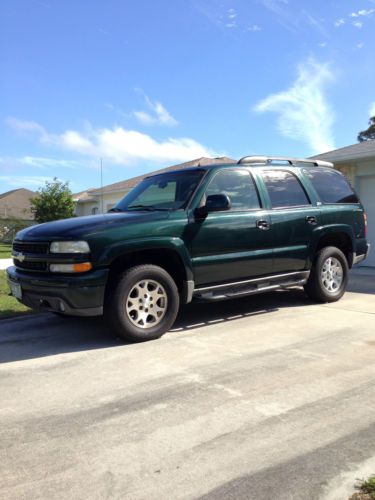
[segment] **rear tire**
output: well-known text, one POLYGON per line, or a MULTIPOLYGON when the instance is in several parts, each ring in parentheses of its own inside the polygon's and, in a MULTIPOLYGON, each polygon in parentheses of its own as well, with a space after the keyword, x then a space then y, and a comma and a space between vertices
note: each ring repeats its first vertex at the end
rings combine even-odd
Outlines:
POLYGON ((325 247, 317 252, 310 274, 308 282, 304 287, 306 294, 315 301, 320 302, 334 302, 340 299, 345 293, 348 281, 348 263, 346 258, 342 251, 335 247, 325 247))
POLYGON ((163 268, 153 265, 141 265, 129 269, 122 274, 117 282, 115 288, 106 301, 104 313, 114 330, 122 339, 133 342, 140 342, 159 338, 171 328, 176 318, 179 308, 179 295, 177 287, 173 279, 163 268))

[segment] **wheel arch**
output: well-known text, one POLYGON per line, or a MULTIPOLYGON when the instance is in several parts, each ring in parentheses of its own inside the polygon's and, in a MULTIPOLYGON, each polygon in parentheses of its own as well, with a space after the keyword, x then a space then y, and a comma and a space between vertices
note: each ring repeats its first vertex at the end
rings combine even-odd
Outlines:
POLYGON ((343 229, 338 229, 326 232, 319 237, 317 241, 314 254, 323 248, 331 246, 335 247, 341 250, 344 254, 347 260, 349 268, 351 268, 353 264, 353 242, 352 235, 347 231, 343 229))
POLYGON ((187 283, 193 281, 192 270, 189 261, 187 263, 187 256, 183 254, 176 248, 171 248, 171 246, 154 246, 147 248, 130 248, 118 254, 111 262, 109 266, 109 274, 106 287, 106 298, 114 287, 118 278, 125 270, 138 265, 146 264, 150 264, 158 266, 166 270, 174 280, 176 284, 181 297, 181 301, 187 302, 187 283))

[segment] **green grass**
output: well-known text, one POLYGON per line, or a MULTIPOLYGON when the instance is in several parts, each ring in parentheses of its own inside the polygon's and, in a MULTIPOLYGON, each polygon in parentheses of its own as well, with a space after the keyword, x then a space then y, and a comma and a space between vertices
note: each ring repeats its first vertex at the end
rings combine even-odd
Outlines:
POLYGON ((366 494, 367 494, 369 499, 375 499, 375 475, 371 475, 367 480, 360 480, 358 485, 356 485, 356 489, 358 489, 361 493, 366 494))
POLYGON ((0 243, 0 259, 3 258, 10 258, 11 256, 11 244, 0 243))
POLYGON ((16 316, 32 313, 33 311, 17 301, 13 296, 9 296, 10 291, 7 283, 6 274, 4 270, 0 270, 0 319, 10 318, 16 316))

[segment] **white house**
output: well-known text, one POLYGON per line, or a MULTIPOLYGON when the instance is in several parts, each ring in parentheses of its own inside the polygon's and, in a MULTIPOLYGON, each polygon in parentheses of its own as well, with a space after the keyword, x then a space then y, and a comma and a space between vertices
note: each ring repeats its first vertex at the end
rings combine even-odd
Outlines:
POLYGON ((375 139, 345 147, 315 156, 314 158, 333 162, 336 168, 344 174, 350 181, 357 192, 366 210, 368 221, 368 239, 371 246, 371 250, 368 259, 362 264, 366 266, 375 266, 375 139))

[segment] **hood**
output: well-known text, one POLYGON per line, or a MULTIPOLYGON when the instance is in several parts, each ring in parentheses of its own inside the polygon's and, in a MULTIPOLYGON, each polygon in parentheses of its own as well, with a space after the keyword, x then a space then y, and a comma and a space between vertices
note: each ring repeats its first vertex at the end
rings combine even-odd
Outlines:
POLYGON ((101 231, 107 228, 110 229, 117 225, 131 224, 161 220, 169 218, 170 212, 154 211, 156 212, 134 212, 114 213, 95 215, 65 219, 36 225, 27 228, 17 233, 16 239, 21 241, 25 240, 29 241, 33 240, 37 241, 46 240, 56 240, 64 238, 69 239, 84 239, 101 231))

